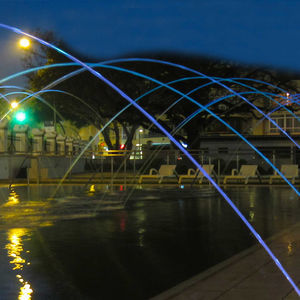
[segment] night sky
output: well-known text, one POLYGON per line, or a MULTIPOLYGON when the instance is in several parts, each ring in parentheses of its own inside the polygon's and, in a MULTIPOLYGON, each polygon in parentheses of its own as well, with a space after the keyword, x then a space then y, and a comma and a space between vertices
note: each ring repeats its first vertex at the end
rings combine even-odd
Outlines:
MULTIPOLYGON (((81 1, 47 0, 0 0, 0 22, 29 31, 39 28, 43 30, 53 30, 60 38, 64 40, 76 51, 95 58, 104 59, 115 57, 120 57, 139 52, 163 51, 230 59, 235 61, 294 70, 300 70, 300 0, 212 0, 208 1, 200 0, 150 0, 87 0, 81 1)), ((18 36, 0 28, 0 51, 1 55, 0 76, 9 75, 22 68, 19 62, 22 52, 16 46, 18 36)))

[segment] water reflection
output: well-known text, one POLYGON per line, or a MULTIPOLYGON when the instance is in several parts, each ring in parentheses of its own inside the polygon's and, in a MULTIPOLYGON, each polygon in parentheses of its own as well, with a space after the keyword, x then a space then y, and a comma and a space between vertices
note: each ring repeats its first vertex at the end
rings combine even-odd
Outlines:
POLYGON ((293 245, 291 241, 289 241, 288 244, 288 255, 292 255, 293 253, 293 245))
POLYGON ((88 193, 89 196, 93 196, 96 190, 95 189, 95 185, 94 184, 90 186, 88 193))
POLYGON ((22 275, 22 271, 25 265, 30 265, 30 262, 26 261, 26 260, 22 255, 24 251, 23 247, 23 243, 22 239, 23 239, 29 235, 29 230, 22 228, 14 228, 9 230, 8 231, 8 242, 5 247, 7 250, 8 256, 10 259, 10 264, 12 265, 12 269, 18 272, 17 276, 18 280, 21 285, 18 298, 20 300, 29 300, 32 296, 33 290, 29 282, 24 279, 22 275))
MULTIPOLYGON (((100 290, 103 299, 147 299, 175 284, 199 273, 256 243, 234 212, 223 199, 216 195, 207 193, 204 189, 175 189, 169 188, 136 190, 125 210, 111 210, 112 203, 118 203, 125 193, 120 186, 115 186, 110 191, 108 186, 91 185, 79 191, 79 186, 65 186, 63 192, 56 199, 48 200, 48 196, 52 194, 54 187, 48 186, 15 187, 10 193, 8 189, 2 192, 0 211, 3 245, 7 244, 2 262, 5 268, 9 264, 10 272, 0 284, 0 299, 8 299, 12 292, 16 293, 15 299, 32 299, 42 294, 42 299, 75 299, 80 297, 73 296, 73 291, 82 295, 81 299, 98 299, 100 290), (28 266, 26 248, 35 249, 30 255, 35 266, 28 266), (49 257, 55 259, 55 266, 49 268, 49 257), (91 218, 90 210, 99 213, 91 218), (6 283, 16 281, 15 285, 6 283), (39 229, 31 231, 30 227, 39 229), (102 197, 105 191, 105 202, 102 197)), ((281 187, 243 187, 227 188, 228 194, 239 206, 248 220, 257 228, 263 238, 271 236, 299 220, 300 206, 297 198, 291 198, 292 192, 281 187)), ((285 249, 288 254, 293 255, 297 245, 287 240, 285 249)))
POLYGON ((27 198, 25 192, 21 193, 21 198, 17 191, 20 192, 20 186, 19 188, 12 185, 9 190, 9 194, 5 196, 5 202, 0 205, 1 210, 1 219, 3 220, 2 224, 6 227, 18 227, 20 228, 34 226, 48 226, 52 225, 53 216, 48 213, 48 219, 45 217, 51 207, 51 202, 47 201, 43 201, 40 196, 40 188, 33 189, 27 188, 27 198))
POLYGON ((120 220, 120 228, 121 232, 124 232, 126 228, 127 221, 128 215, 126 211, 121 211, 118 215, 118 216, 120 220))
POLYGON ((144 229, 146 228, 141 228, 138 230, 139 236, 139 245, 140 247, 144 247, 144 235, 146 230, 144 229))
POLYGON ((249 213, 249 222, 253 222, 254 221, 254 217, 255 215, 254 211, 251 210, 249 213))
POLYGON ((138 230, 138 243, 139 247, 144 247, 144 239, 146 230, 145 227, 146 220, 146 216, 144 208, 140 208, 142 209, 139 209, 136 215, 137 226, 138 230))
POLYGON ((15 205, 19 203, 19 196, 15 191, 13 187, 11 187, 10 194, 9 192, 8 201, 2 206, 11 206, 15 205))

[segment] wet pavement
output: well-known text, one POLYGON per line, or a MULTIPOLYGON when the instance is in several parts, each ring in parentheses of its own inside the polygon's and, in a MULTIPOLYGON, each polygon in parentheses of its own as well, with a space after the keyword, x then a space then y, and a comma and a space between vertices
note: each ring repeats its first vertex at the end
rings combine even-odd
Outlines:
MULTIPOLYGON (((295 297, 290 286, 262 249, 256 246, 257 242, 246 227, 224 199, 208 186, 185 186, 154 185, 138 186, 83 184, 62 186, 56 195, 56 185, 33 185, 7 186, 0 189, 0 242, 1 246, 0 265, 0 299, 52 299, 149 299, 179 284, 175 290, 162 295, 163 299, 270 299, 280 299, 284 297, 295 297), (184 281, 200 273, 191 280, 184 281), (119 206, 126 202, 126 207, 119 206)), ((278 186, 239 186, 223 188, 247 219, 267 242, 294 279, 299 283, 297 256, 300 238, 299 231, 300 211, 299 197, 288 187, 278 186)))
MULTIPOLYGON (((300 298, 270 257, 261 246, 254 246, 249 249, 244 251, 196 276, 151 299, 154 300, 171 299, 176 300, 191 299, 195 300, 202 299, 218 299, 227 300, 241 299, 245 300, 249 299, 282 299, 291 300, 300 298)), ((300 286, 300 222, 273 237, 266 242, 297 285, 300 286)))

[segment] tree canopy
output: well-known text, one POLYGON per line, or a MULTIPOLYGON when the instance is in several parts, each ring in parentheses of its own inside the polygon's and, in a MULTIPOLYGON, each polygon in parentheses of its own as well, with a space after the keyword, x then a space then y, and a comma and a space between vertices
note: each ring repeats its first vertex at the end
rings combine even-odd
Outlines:
MULTIPOLYGON (((73 121, 78 126, 91 124, 100 129, 123 108, 128 104, 119 94, 100 80, 85 70, 72 77, 60 81, 54 88, 67 93, 46 93, 42 96, 53 105, 65 118, 73 121)), ((285 89, 293 94, 294 86, 290 83, 295 76, 255 67, 242 67, 233 63, 218 60, 167 54, 152 54, 137 55, 170 61, 190 67, 210 76, 226 78, 251 78, 265 81, 285 89)), ((140 99, 138 103, 152 115, 159 118, 159 122, 170 132, 200 107, 184 98, 174 104, 181 96, 165 87, 162 87, 140 99)), ((140 126, 156 131, 155 126, 145 117, 133 107, 129 107, 107 128, 102 132, 109 149, 118 149, 120 143, 119 126, 122 126, 127 137, 127 149, 132 147, 132 139, 136 130, 140 126), (110 129, 114 131, 116 139, 113 145, 109 133, 110 129)), ((219 84, 209 84, 208 78, 184 80, 170 85, 182 93, 187 94, 201 104, 205 105, 218 98, 232 94, 219 84), (200 89, 195 88, 207 84, 200 89)), ((150 80, 112 69, 96 67, 99 72, 133 99, 137 98, 158 86, 158 85, 150 80)), ((197 76, 191 72, 166 65, 150 62, 132 61, 113 64, 117 66, 144 74, 166 83, 182 78, 197 76)), ((201 136, 217 130, 225 130, 216 119, 211 116, 207 111, 203 112, 192 119, 176 134, 178 138, 188 143, 190 147, 195 148, 199 146, 201 136)), ((238 121, 261 117, 262 116, 239 97, 233 96, 223 101, 210 107, 211 111, 232 125, 237 126, 238 121)), ((79 65, 44 69, 28 74, 28 83, 31 90, 38 91, 61 78, 65 78, 70 73, 79 69, 79 65)), ((27 68, 58 63, 70 62, 64 55, 42 45, 34 44, 34 51, 28 51, 24 58, 24 66, 27 68)), ((278 94, 278 90, 271 86, 256 82, 240 81, 244 84, 250 85, 252 89, 234 82, 224 81, 223 83, 238 93, 253 91, 253 89, 278 94)), ((62 41, 56 39, 54 34, 50 32, 37 33, 42 38, 57 45, 85 62, 98 62, 102 59, 97 60, 88 58, 73 51, 62 41)), ((244 96, 264 111, 270 110, 271 105, 270 101, 261 95, 251 94, 244 96)), ((53 113, 50 109, 34 101, 34 106, 41 120, 52 119, 53 113)))

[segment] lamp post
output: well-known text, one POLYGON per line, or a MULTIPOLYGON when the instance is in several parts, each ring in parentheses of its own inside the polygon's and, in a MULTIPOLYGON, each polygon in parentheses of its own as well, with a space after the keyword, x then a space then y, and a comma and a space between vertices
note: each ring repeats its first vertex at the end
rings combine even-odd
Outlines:
MULTIPOLYGON (((40 57, 45 58, 45 57, 38 53, 33 50, 31 46, 31 42, 29 38, 24 37, 20 39, 18 43, 20 48, 25 49, 23 50, 28 50, 30 47, 30 52, 34 53, 34 54, 39 56, 40 57)), ((53 101, 53 125, 55 129, 56 127, 56 108, 55 101, 53 101)))
POLYGON ((139 156, 140 160, 142 157, 142 152, 141 137, 142 132, 143 134, 143 129, 139 129, 139 156))

